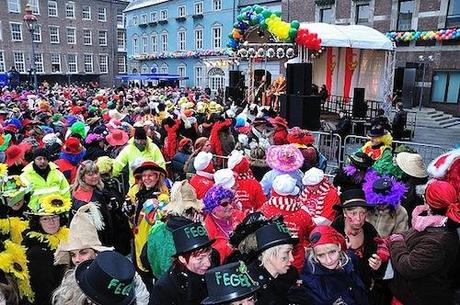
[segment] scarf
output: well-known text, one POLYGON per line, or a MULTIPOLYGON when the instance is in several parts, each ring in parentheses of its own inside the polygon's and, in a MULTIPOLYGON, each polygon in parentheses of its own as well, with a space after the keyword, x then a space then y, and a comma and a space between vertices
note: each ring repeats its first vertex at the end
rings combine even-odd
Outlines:
POLYGON ((58 246, 61 242, 63 242, 67 241, 70 229, 66 227, 61 227, 56 233, 52 234, 42 233, 34 231, 27 232, 27 236, 31 238, 34 238, 38 240, 43 243, 47 244, 51 250, 56 250, 58 246))
POLYGON ((421 214, 426 212, 427 210, 428 212, 428 207, 425 205, 418 205, 420 206, 416 206, 412 213, 412 226, 416 231, 421 232, 425 230, 426 228, 431 227, 441 227, 445 226, 445 224, 448 218, 444 216, 438 215, 432 215, 422 216, 421 214))
POLYGON ((275 207, 281 210, 286 211, 292 212, 296 211, 300 209, 302 204, 295 196, 284 196, 273 193, 269 200, 268 199, 267 204, 275 207))
POLYGON ((243 180, 254 179, 254 177, 252 171, 250 171, 243 173, 239 173, 236 178, 238 180, 243 180))
POLYGON ((224 236, 228 238, 233 229, 232 221, 230 220, 220 219, 216 217, 215 216, 215 215, 211 213, 210 215, 212 220, 213 220, 216 225, 224 235, 224 236))
POLYGON ((204 171, 196 171, 196 173, 199 177, 200 176, 213 180, 214 175, 213 173, 209 173, 204 171))
POLYGON ((51 170, 50 166, 49 165, 44 169, 39 168, 34 162, 32 165, 35 172, 40 176, 46 181, 48 175, 51 170))
POLYGON ((300 196, 300 199, 307 211, 311 216, 321 216, 322 212, 324 208, 324 200, 327 195, 330 188, 330 185, 326 178, 319 184, 318 189, 312 190, 307 187, 305 187, 300 196))

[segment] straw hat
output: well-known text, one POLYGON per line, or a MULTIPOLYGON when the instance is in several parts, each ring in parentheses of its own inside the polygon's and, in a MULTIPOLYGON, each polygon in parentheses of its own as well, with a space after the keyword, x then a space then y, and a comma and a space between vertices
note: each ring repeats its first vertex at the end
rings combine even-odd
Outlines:
POLYGON ((114 248, 102 246, 98 236, 97 230, 103 228, 102 216, 97 206, 91 202, 82 206, 75 214, 70 224, 70 229, 69 236, 66 242, 61 242, 55 254, 55 265, 69 264, 70 260, 70 251, 90 248, 98 252, 114 250, 112 249, 114 248))
POLYGON ((402 152, 396 155, 396 161, 397 164, 403 172, 413 177, 420 178, 426 178, 428 175, 425 164, 421 155, 413 153, 402 152))
POLYGON ((165 211, 170 214, 181 215, 185 211, 191 208, 201 213, 204 207, 203 202, 197 199, 196 190, 191 186, 187 180, 183 180, 181 181, 175 182, 171 189, 171 199, 169 203, 165 207, 165 211))

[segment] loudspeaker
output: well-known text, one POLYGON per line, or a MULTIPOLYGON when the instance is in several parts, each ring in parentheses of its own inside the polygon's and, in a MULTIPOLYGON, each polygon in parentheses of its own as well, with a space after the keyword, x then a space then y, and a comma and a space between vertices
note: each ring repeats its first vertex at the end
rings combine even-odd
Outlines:
POLYGON ((293 64, 288 64, 286 73, 287 81, 287 94, 307 95, 311 95, 312 83, 312 63, 295 63, 293 64))
POLYGON ((287 99, 288 119, 289 127, 291 128, 296 126, 300 127, 304 129, 313 130, 319 130, 321 127, 320 121, 321 107, 321 98, 318 96, 308 95, 310 96, 302 95, 296 95, 290 94, 287 99))
POLYGON ((365 89, 363 88, 354 88, 353 102, 352 111, 352 117, 355 118, 364 118, 367 116, 367 112, 368 108, 367 104, 365 101, 365 89))
POLYGON ((226 98, 230 98, 235 102, 238 104, 242 102, 244 98, 244 96, 243 87, 239 86, 227 86, 226 89, 225 94, 226 98))
POLYGON ((229 86, 231 87, 244 86, 244 76, 243 76, 241 71, 233 70, 231 71, 229 71, 229 86))
POLYGON ((279 115, 289 121, 289 111, 288 107, 289 105, 288 103, 288 99, 287 95, 284 94, 279 96, 280 105, 279 110, 279 115))

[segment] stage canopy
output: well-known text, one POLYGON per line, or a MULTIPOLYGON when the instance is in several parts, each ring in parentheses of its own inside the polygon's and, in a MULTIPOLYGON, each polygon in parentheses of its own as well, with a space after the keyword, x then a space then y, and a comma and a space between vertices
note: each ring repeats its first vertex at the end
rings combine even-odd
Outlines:
POLYGON ((182 77, 178 75, 174 74, 128 74, 124 75, 120 75, 114 78, 124 81, 136 81, 134 80, 143 81, 141 80, 148 81, 176 81, 185 80, 189 78, 187 77, 182 77))

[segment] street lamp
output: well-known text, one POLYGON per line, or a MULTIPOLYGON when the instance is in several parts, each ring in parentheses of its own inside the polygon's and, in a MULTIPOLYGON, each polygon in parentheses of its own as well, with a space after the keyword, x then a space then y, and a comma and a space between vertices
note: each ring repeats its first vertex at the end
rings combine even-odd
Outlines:
POLYGON ((418 58, 418 60, 423 66, 422 79, 422 83, 420 91, 419 104, 419 111, 421 110, 422 106, 424 90, 424 82, 425 78, 426 68, 428 64, 429 63, 434 61, 434 56, 432 55, 430 55, 426 57, 424 55, 420 55, 418 58))
POLYGON ((32 9, 30 5, 31 4, 27 4, 25 10, 26 14, 23 16, 23 20, 31 36, 32 51, 31 64, 31 69, 33 73, 34 79, 34 89, 36 93, 38 90, 38 83, 36 71, 35 51, 34 34, 38 26, 38 18, 32 13, 32 9))

